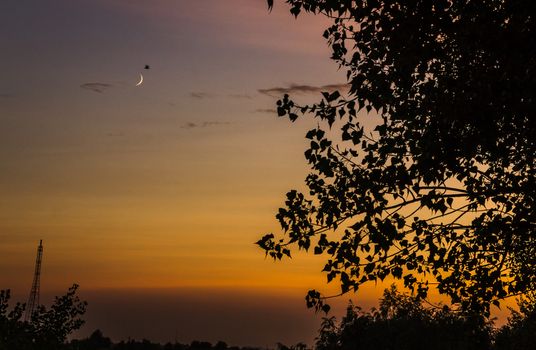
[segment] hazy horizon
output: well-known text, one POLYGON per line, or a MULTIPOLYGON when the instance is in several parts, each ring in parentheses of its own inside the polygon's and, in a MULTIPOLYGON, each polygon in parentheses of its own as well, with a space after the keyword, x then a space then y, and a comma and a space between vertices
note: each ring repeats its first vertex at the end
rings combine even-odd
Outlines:
MULTIPOLYGON (((98 328, 115 342, 131 339, 147 339, 159 343, 176 342, 188 344, 195 340, 212 342, 223 341, 230 345, 275 348, 278 342, 288 345, 294 345, 301 341, 312 347, 324 313, 317 314, 312 310, 305 307, 304 290, 298 289, 280 291, 255 288, 240 290, 229 287, 210 288, 204 287, 109 289, 90 290, 81 285, 79 294, 82 300, 89 301, 87 312, 82 318, 87 321, 82 328, 71 336, 72 339, 80 339, 88 336, 98 328)), ((348 303, 347 297, 332 302, 333 309, 330 315, 342 316, 348 303)), ((42 294, 41 299, 43 304, 50 305, 54 297, 64 294, 66 290, 42 294)), ((377 305, 377 299, 360 299, 359 303, 365 310, 377 305)), ((14 301, 26 302, 27 294, 20 291, 12 290, 12 297, 14 301)))

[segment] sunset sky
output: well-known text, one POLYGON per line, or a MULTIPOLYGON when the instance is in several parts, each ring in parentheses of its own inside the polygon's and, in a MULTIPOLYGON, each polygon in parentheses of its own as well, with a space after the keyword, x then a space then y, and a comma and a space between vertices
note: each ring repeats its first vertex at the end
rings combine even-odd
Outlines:
MULTIPOLYGON (((0 288, 11 288, 15 299, 26 300, 30 288, 38 239, 44 239, 42 282, 43 302, 64 291, 74 282, 81 285, 81 293, 90 303, 85 331, 99 327, 112 338, 149 337, 158 340, 222 339, 230 343, 274 346, 275 342, 312 341, 319 319, 306 309, 303 297, 308 289, 324 285, 320 261, 300 254, 292 262, 274 264, 253 243, 265 233, 279 229, 274 216, 288 189, 301 187, 307 171, 303 154, 306 144, 304 133, 310 125, 278 119, 271 110, 281 93, 275 90, 297 84, 315 87, 344 82, 344 76, 329 59, 329 50, 321 35, 326 22, 320 17, 292 18, 282 3, 270 14, 264 0, 169 0, 67 1, 10 0, 0 3, 0 119, 0 288), (226 312, 229 324, 245 318, 256 327, 247 338, 242 330, 224 332, 217 324, 226 312), (215 318, 209 326, 199 321, 192 330, 181 332, 192 317, 215 318), (149 304, 158 318, 168 320, 157 326, 143 326, 150 317, 149 304), (142 308, 133 316, 122 310, 135 306, 142 308), (135 298, 147 293, 145 307, 135 298), (135 88, 140 73, 144 75, 144 84, 135 88), (278 329, 282 319, 288 323, 288 329, 278 329), (213 316, 207 305, 222 310, 213 316), (172 322, 165 331, 152 329, 172 322), (179 310, 189 304, 189 311, 179 310)), ((317 96, 297 93, 305 100, 317 96)))
MULTIPOLYGON (((45 303, 77 282, 81 287, 81 296, 90 302, 82 336, 98 328, 115 340, 147 337, 156 341, 223 340, 231 344, 273 347, 279 341, 290 344, 300 341, 312 343, 320 318, 305 308, 303 297, 309 288, 326 289, 321 260, 298 253, 293 260, 275 264, 253 243, 266 233, 280 230, 274 216, 289 189, 302 188, 308 169, 303 154, 307 144, 303 134, 314 124, 305 120, 293 124, 277 117, 272 110, 282 90, 305 84, 317 94, 293 88, 296 99, 310 100, 318 97, 322 86, 345 83, 344 74, 329 58, 330 52, 321 34, 327 23, 323 17, 303 16, 296 21, 280 1, 270 14, 264 0, 8 0, 0 2, 0 255, 0 289, 11 288, 15 300, 26 300, 31 286, 37 243, 43 238, 42 295, 45 303), (135 87, 141 73, 144 77, 143 85, 135 87)), ((361 305, 373 305, 383 288, 372 286, 353 299, 361 305)))

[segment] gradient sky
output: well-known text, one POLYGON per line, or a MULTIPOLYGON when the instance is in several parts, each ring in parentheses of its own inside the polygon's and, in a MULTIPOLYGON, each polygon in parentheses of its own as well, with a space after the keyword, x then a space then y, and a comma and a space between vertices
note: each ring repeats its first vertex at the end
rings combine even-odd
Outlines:
MULTIPOLYGON (((281 3, 269 14, 264 0, 46 0, 5 0, 0 3, 0 216, 0 289, 11 288, 16 300, 25 300, 30 288, 37 242, 44 239, 42 286, 45 302, 75 282, 90 303, 82 335, 98 327, 114 339, 149 337, 157 341, 225 340, 230 344, 272 346, 277 342, 312 342, 320 319, 305 309, 303 297, 308 288, 324 288, 322 261, 299 253, 292 261, 276 264, 266 259, 253 243, 265 233, 279 229, 274 216, 288 189, 301 188, 308 169, 303 155, 306 145, 304 134, 311 121, 290 122, 276 117, 272 110, 280 93, 273 89, 301 85, 314 87, 345 82, 344 75, 329 58, 329 50, 321 34, 327 22, 321 17, 303 16, 295 20, 281 3), (135 87, 141 72, 146 79, 140 87, 135 87)), ((371 305, 382 289, 371 287, 357 297, 358 304, 371 305)), ((296 91, 298 99, 316 98, 314 94, 296 91)))

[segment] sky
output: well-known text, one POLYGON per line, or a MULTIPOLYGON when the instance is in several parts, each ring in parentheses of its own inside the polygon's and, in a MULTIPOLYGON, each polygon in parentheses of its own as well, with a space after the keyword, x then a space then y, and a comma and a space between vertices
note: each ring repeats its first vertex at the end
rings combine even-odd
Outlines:
MULTIPOLYGON (((267 259, 254 242, 267 232, 280 232, 275 216, 289 189, 303 189, 308 168, 303 153, 307 145, 304 135, 314 122, 301 119, 293 124, 274 115, 275 100, 287 91, 303 101, 315 100, 324 86, 345 83, 345 74, 329 59, 330 53, 322 33, 328 22, 320 16, 302 16, 296 21, 281 0, 270 14, 264 0, 47 0, 7 0, 0 2, 0 244, 0 289, 11 288, 14 299, 25 301, 30 290, 38 241, 43 238, 42 299, 45 303, 78 282, 82 298, 88 301, 87 323, 77 335, 85 336, 98 327, 114 340, 145 337, 157 341, 224 340, 230 344, 274 347, 277 342, 292 344, 302 341, 312 344, 321 317, 306 309, 303 296, 309 288, 337 291, 325 285, 322 260, 301 253, 280 264, 267 259), (145 81, 136 87, 142 73, 145 81)), ((373 306, 384 287, 371 285, 354 297, 355 304, 373 306)), ((335 303, 335 314, 345 308, 346 299, 335 303)))
POLYGON ((0 289, 10 288, 14 299, 24 301, 30 290, 38 241, 43 238, 44 248, 41 283, 42 301, 46 303, 76 282, 89 305, 82 337, 98 327, 114 340, 145 337, 158 341, 223 340, 231 344, 273 347, 278 341, 290 344, 304 341, 311 343, 321 318, 306 309, 303 297, 308 289, 324 287, 326 277, 321 275, 322 261, 303 254, 283 263, 273 263, 253 243, 266 233, 280 231, 274 216, 290 189, 301 188, 308 170, 303 155, 306 145, 304 134, 312 125, 306 120, 293 124, 274 115, 275 102, 285 88, 306 100, 317 98, 322 86, 343 83, 345 77, 329 59, 329 51, 322 35, 327 20, 309 15, 295 20, 281 2, 270 14, 264 0, 189 1, 179 0, 49 0, 9 0, 0 2, 0 192, 0 289), (142 73, 145 81, 136 87, 142 73))

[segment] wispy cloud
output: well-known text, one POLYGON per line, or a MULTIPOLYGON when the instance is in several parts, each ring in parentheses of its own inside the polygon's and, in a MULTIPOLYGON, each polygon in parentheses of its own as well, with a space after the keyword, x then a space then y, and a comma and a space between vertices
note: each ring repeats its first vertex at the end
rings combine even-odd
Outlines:
POLYGON ((332 92, 336 90, 347 90, 349 85, 345 83, 343 84, 333 84, 318 86, 309 85, 291 84, 286 87, 275 87, 257 90, 260 94, 267 95, 273 97, 277 97, 283 94, 309 94, 318 93, 326 91, 328 92, 332 92))
POLYGON ((111 137, 121 137, 125 136, 125 133, 121 131, 117 131, 119 132, 108 132, 106 135, 106 136, 111 137))
POLYGON ((210 121, 206 121, 201 123, 188 122, 182 125, 181 128, 185 129, 202 128, 220 126, 232 124, 229 122, 210 121))
POLYGON ((106 83, 95 82, 91 82, 89 83, 85 83, 80 85, 81 88, 85 89, 99 93, 102 93, 109 88, 113 86, 112 84, 106 83))
POLYGON ((190 92, 189 96, 193 98, 199 99, 203 99, 212 98, 216 97, 216 95, 210 93, 202 92, 190 92))
POLYGON ((272 114, 277 112, 276 110, 271 108, 266 108, 268 109, 256 109, 255 112, 258 113, 265 113, 272 114))

